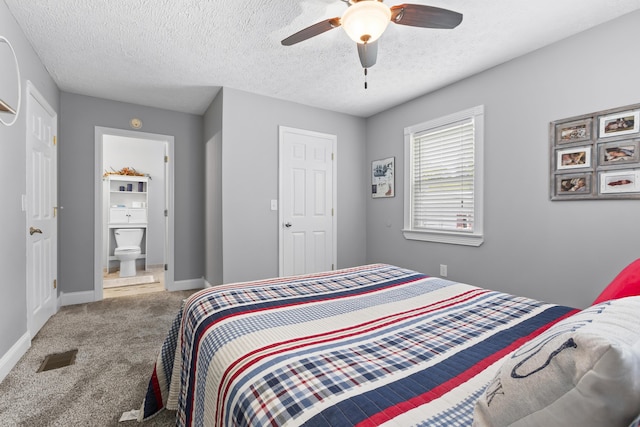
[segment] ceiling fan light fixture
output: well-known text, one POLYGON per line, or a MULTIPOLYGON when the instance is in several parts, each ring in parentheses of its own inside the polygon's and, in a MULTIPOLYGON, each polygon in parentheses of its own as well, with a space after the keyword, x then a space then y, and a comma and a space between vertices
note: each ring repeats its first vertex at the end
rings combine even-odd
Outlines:
POLYGON ((341 19, 342 26, 350 38, 357 43, 367 43, 374 42, 382 35, 390 21, 391 17, 391 11, 389 7, 377 0, 361 0, 352 5, 346 10, 341 19))

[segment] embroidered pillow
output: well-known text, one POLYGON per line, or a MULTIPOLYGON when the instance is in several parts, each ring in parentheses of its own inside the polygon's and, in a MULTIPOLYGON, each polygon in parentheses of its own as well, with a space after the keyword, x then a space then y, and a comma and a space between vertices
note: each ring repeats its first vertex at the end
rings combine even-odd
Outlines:
POLYGON ((628 426, 640 411, 640 297, 628 297, 605 302, 586 309, 562 321, 524 345, 507 358, 494 378, 476 403, 473 426, 578 426, 583 427, 628 426))
POLYGON ((640 295, 640 258, 630 264, 622 270, 606 288, 602 292, 593 303, 594 305, 605 301, 623 297, 640 295))

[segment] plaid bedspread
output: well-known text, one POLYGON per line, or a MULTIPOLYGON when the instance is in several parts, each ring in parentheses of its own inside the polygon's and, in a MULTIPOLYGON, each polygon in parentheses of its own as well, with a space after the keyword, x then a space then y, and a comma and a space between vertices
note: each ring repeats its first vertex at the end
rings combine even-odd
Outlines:
POLYGON ((163 408, 177 410, 176 425, 183 426, 380 426, 471 426, 474 403, 497 371, 500 361, 512 351, 562 318, 573 313, 573 309, 457 283, 389 265, 377 264, 325 273, 219 286, 200 291, 188 298, 176 318, 158 357, 141 410, 141 420, 150 418, 163 408))

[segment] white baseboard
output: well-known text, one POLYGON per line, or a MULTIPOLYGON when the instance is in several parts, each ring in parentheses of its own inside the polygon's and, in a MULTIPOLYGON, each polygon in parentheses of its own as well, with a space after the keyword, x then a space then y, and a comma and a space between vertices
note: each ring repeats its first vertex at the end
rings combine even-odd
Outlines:
POLYGON ((166 289, 169 291, 175 291, 188 290, 203 289, 205 286, 205 281, 203 277, 198 279, 194 279, 178 281, 174 281, 173 285, 169 288, 166 289))
POLYGON ((95 301, 95 294, 93 290, 89 291, 74 292, 68 293, 62 292, 60 296, 61 306, 73 305, 87 303, 95 301))
POLYGON ((4 379, 27 351, 30 347, 31 343, 30 336, 27 331, 7 352, 7 353, 0 358, 0 381, 1 383, 4 379))
MULTIPOLYGON (((96 301, 96 299, 94 291, 79 291, 81 292, 61 293, 59 299, 59 306, 66 306, 87 303, 96 301)), ((201 289, 205 287, 205 282, 203 277, 198 279, 195 279, 179 281, 175 281, 171 287, 166 290, 170 291, 175 291, 188 290, 201 289)))

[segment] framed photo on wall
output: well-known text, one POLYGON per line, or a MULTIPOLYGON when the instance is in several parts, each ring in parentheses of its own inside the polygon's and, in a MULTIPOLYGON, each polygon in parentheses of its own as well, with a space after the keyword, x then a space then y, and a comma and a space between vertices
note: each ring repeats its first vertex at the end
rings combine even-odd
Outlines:
POLYGON ((628 140, 627 140, 599 144, 599 151, 598 162, 599 166, 614 166, 631 163, 638 163, 640 159, 640 140, 632 141, 628 140))
POLYGON ((619 136, 637 133, 640 131, 640 119, 639 121, 640 111, 625 111, 617 113, 599 117, 599 138, 619 136))
POLYGON ((640 171, 636 170, 621 170, 619 171, 609 171, 600 173, 600 193, 605 194, 612 194, 635 193, 640 192, 640 183, 637 181, 640 174, 640 171))
POLYGON ((592 192, 592 172, 584 172, 586 173, 560 174, 555 176, 554 198, 579 198, 590 197, 592 192))
POLYGON ((556 126, 556 144, 566 144, 578 142, 587 141, 592 138, 593 119, 589 118, 558 124, 556 126))
POLYGON ((389 158, 378 160, 374 160, 372 163, 372 198, 379 198, 394 197, 395 193, 395 186, 394 179, 395 173, 394 169, 395 157, 389 157, 389 158))
POLYGON ((582 146, 573 148, 560 150, 557 151, 557 157, 556 164, 558 170, 584 168, 591 166, 591 146, 582 146))

